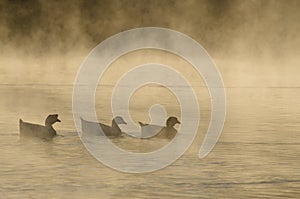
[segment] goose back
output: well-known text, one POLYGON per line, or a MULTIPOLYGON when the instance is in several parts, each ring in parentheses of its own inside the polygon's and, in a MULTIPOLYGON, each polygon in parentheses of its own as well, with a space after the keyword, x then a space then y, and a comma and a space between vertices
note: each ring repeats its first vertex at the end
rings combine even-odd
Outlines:
POLYGON ((81 118, 82 132, 87 133, 89 133, 101 136, 102 135, 103 135, 99 130, 99 126, 101 128, 104 134, 104 135, 108 136, 113 136, 115 137, 123 135, 121 129, 117 126, 119 125, 113 122, 115 121, 112 121, 112 126, 111 126, 104 124, 101 123, 84 120, 85 119, 81 118))
POLYGON ((56 132, 53 127, 51 129, 50 127, 48 128, 44 126, 38 124, 28 123, 30 122, 25 122, 20 119, 19 122, 20 137, 24 138, 29 137, 46 138, 51 138, 55 136, 56 134, 56 132))

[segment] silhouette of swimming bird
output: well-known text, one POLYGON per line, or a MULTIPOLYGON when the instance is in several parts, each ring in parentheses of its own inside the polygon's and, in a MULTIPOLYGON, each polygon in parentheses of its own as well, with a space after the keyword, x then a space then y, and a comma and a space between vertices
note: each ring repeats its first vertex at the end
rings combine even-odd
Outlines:
POLYGON ((170 139, 174 138, 177 133, 177 131, 174 127, 176 123, 180 124, 180 123, 176 117, 169 117, 166 122, 166 127, 162 126, 150 124, 146 124, 139 121, 139 123, 141 127, 141 132, 142 138, 149 138, 154 136, 160 138, 165 138, 170 139))
POLYGON ((55 129, 53 128, 53 124, 57 122, 61 122, 58 118, 58 114, 51 114, 53 115, 48 115, 45 121, 45 126, 42 125, 25 122, 21 119, 19 119, 19 125, 20 137, 22 138, 29 137, 48 138, 52 138, 57 135, 55 129))
POLYGON ((122 117, 118 116, 116 116, 112 121, 111 126, 104 124, 101 123, 84 120, 84 119, 80 117, 81 121, 82 128, 82 132, 94 134, 99 135, 103 135, 99 132, 99 128, 100 126, 106 136, 112 136, 117 137, 122 135, 122 132, 120 128, 119 127, 120 124, 127 124, 122 117))

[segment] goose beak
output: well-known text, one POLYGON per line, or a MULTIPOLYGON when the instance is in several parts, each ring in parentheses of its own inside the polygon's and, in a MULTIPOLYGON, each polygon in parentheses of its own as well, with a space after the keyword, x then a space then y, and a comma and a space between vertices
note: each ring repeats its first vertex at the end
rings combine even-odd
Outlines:
POLYGON ((177 123, 180 124, 181 124, 181 122, 177 120, 177 123))
POLYGON ((57 122, 61 122, 61 120, 57 119, 57 122))

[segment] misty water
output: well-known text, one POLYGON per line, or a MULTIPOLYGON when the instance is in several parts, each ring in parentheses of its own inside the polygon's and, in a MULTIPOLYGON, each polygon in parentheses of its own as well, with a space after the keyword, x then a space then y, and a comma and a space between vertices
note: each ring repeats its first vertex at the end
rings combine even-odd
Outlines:
MULTIPOLYGON (((92 157, 81 142, 75 129, 72 113, 72 86, 28 85, 19 86, 13 85, 1 85, 0 111, 0 177, 0 198, 140 198, 298 198, 300 193, 300 121, 300 102, 299 88, 284 88, 280 87, 264 88, 226 88, 227 98, 227 114, 225 126, 219 141, 211 153, 203 159, 198 159, 198 153, 210 119, 209 97, 206 97, 201 105, 201 119, 198 135, 191 146, 180 159, 164 169, 149 173, 133 174, 120 172, 107 167, 92 157), (58 113, 62 123, 55 124, 58 134, 52 141, 34 140, 23 142, 19 140, 18 121, 20 117, 25 121, 43 124, 45 117, 50 113, 58 113)), ((142 140, 126 137, 113 139, 114 143, 127 150, 138 152, 150 151, 164 145, 166 141, 157 139, 151 140, 142 140)), ((109 98, 95 100, 99 120, 104 123, 109 123, 112 117, 108 107, 104 107, 103 101, 108 104, 109 98)), ((144 121, 148 113, 138 105, 131 111, 138 116, 143 111, 144 121)), ((168 111, 177 115, 177 108, 170 106, 168 111)), ((145 100, 154 96, 150 93, 144 95, 145 100)))

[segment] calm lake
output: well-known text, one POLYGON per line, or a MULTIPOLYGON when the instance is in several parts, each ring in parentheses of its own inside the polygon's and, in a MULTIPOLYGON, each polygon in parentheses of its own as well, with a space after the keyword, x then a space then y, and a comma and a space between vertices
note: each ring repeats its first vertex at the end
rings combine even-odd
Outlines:
MULTIPOLYGON (((279 88, 275 87, 263 88, 226 88, 227 98, 227 114, 225 126, 219 141, 211 153, 204 159, 198 159, 198 153, 210 119, 210 104, 209 97, 203 94, 203 103, 200 103, 201 113, 201 120, 198 134, 193 143, 183 156, 171 165, 163 169, 151 173, 133 174, 120 172, 107 167, 91 156, 80 140, 74 126, 72 111, 72 85, 53 86, 49 85, 0 85, 0 114, 0 188, 1 198, 112 198, 116 199, 131 198, 264 198, 299 198, 300 190, 300 88, 279 88), (19 141, 18 121, 20 117, 25 121, 43 124, 46 116, 51 113, 58 113, 62 122, 54 125, 59 135, 51 141, 43 141, 35 140, 24 142, 19 141)), ((164 145, 166 141, 156 140, 142 140, 125 137, 113 139, 113 142, 126 150, 138 152, 151 151, 164 145)), ((110 123, 112 116, 110 110, 106 105, 110 100, 100 93, 96 98, 96 107, 99 120, 104 123, 110 123)), ((144 98, 136 98, 136 105, 132 110, 132 114, 143 121, 147 120, 148 113, 142 105, 149 103, 138 99, 148 99, 157 95, 143 93, 144 98)), ((164 98, 164 102, 168 107, 170 113, 179 116, 178 109, 169 98, 164 98)))

